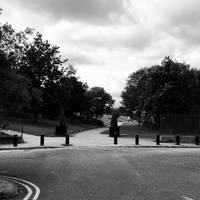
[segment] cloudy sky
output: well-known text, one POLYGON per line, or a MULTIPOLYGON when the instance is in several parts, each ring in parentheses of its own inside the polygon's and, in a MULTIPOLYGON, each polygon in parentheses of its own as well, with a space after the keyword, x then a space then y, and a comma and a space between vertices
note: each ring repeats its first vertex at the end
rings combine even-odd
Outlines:
POLYGON ((164 56, 171 56, 181 61, 185 61, 195 67, 200 66, 200 0, 0 0, 0 7, 4 9, 0 19, 2 23, 7 22, 11 24, 18 30, 22 30, 28 27, 34 28, 53 44, 57 44, 60 48, 63 58, 69 58, 71 63, 78 69, 78 74, 81 78, 81 80, 87 82, 90 87, 95 86, 100 86, 104 87, 106 91, 112 94, 118 105, 121 100, 120 94, 124 87, 129 74, 142 67, 149 66, 160 63, 164 56))

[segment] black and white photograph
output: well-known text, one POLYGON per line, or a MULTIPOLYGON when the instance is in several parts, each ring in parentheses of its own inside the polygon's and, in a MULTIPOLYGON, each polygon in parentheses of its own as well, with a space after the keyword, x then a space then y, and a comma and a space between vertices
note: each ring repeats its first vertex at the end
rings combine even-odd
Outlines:
POLYGON ((0 0, 0 200, 200 200, 200 0, 0 0))

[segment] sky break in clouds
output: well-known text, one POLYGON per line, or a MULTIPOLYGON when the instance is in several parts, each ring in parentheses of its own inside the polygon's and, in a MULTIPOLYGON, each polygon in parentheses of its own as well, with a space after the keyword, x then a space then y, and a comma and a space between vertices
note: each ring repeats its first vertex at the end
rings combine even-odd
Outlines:
POLYGON ((69 58, 70 62, 78 69, 78 74, 82 80, 87 82, 90 87, 98 85, 104 87, 116 100, 116 105, 119 105, 121 92, 125 86, 126 80, 129 74, 142 67, 149 66, 160 63, 164 56, 171 56, 181 61, 185 61, 195 67, 200 67, 200 1, 196 0, 128 0, 56 0, 1 0, 0 5, 3 9, 3 13, 0 17, 1 24, 7 22, 13 25, 17 30, 21 30, 27 27, 32 27, 36 30, 42 33, 45 38, 49 40, 52 44, 56 44, 62 48, 60 50, 63 58, 69 58))

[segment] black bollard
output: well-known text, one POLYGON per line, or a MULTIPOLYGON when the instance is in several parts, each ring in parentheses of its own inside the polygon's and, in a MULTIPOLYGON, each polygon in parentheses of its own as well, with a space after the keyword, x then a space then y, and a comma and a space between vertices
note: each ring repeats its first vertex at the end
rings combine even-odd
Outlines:
POLYGON ((118 134, 116 133, 114 133, 114 143, 115 145, 118 144, 118 134))
POLYGON ((44 146, 44 135, 41 135, 40 140, 40 146, 44 146))
POLYGON ((199 145, 200 141, 199 140, 199 136, 195 136, 195 141, 196 145, 199 145))
POLYGON ((138 145, 139 145, 139 135, 136 135, 135 138, 135 144, 138 145))
POLYGON ((180 145, 180 136, 176 136, 176 145, 180 145))
POLYGON ((69 135, 67 133, 65 136, 65 145, 69 145, 69 135))
POLYGON ((159 145, 160 145, 160 135, 156 135, 156 144, 159 145))
POLYGON ((13 140, 13 146, 16 147, 17 147, 18 141, 18 136, 16 135, 14 135, 13 140))

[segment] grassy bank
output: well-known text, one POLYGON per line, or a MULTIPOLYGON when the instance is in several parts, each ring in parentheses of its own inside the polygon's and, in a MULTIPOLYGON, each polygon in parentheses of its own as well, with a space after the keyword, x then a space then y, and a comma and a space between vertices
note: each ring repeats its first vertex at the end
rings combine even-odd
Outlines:
MULTIPOLYGON (((42 134, 46 136, 54 137, 55 135, 55 128, 58 122, 57 121, 57 120, 42 119, 37 122, 39 123, 34 123, 32 119, 24 119, 23 121, 19 119, 14 118, 10 118, 5 121, 8 121, 9 125, 9 129, 20 132, 22 132, 22 124, 23 126, 23 132, 29 134, 36 135, 40 135, 42 134)), ((81 122, 77 120, 76 119, 72 125, 68 120, 67 124, 68 128, 68 133, 70 134, 74 134, 79 132, 82 131, 99 127, 98 125, 88 124, 81 123, 81 122)))
MULTIPOLYGON (((185 132, 181 132, 177 133, 169 132, 160 131, 150 130, 148 128, 141 126, 140 126, 135 123, 124 123, 120 128, 120 137, 124 137, 131 138, 135 137, 136 134, 139 134, 141 138, 155 138, 155 136, 159 134, 160 135, 172 135, 170 136, 177 135, 191 135, 189 136, 195 135, 193 136, 198 135, 197 133, 185 132)), ((109 134, 108 130, 105 131, 100 134, 109 134)))

